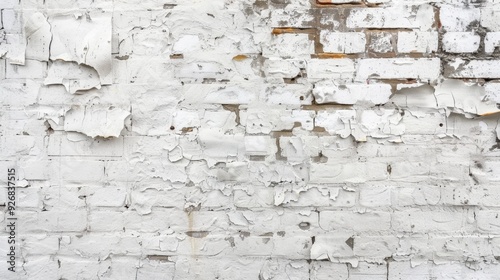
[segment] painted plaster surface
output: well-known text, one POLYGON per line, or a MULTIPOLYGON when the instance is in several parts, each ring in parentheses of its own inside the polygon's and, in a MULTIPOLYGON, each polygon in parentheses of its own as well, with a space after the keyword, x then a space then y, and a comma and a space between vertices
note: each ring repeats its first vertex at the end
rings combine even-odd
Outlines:
POLYGON ((492 0, 124 0, 0 0, 0 175, 0 222, 0 279, 53 279, 148 280, 152 279, 361 280, 500 279, 500 1, 492 0), (16 168, 16 272, 9 271, 9 203, 7 169, 16 168))

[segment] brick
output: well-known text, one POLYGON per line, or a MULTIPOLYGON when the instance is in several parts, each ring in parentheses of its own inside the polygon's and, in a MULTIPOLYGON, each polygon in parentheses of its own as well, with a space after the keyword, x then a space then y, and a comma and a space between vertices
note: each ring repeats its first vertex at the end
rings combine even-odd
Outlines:
MULTIPOLYGON (((3 80, 0 84, 0 89, 3 93, 1 98, 2 106, 11 106, 15 107, 24 106, 28 106, 37 102, 38 93, 40 89, 40 85, 32 80, 26 80, 26 82, 20 83, 17 81, 7 80, 3 80)), ((5 70, 4 66, 1 62, 0 65, 3 69, 0 69, 0 79, 2 76, 1 71, 5 70)))
POLYGON ((337 280, 341 280, 348 279, 349 276, 348 267, 346 264, 339 264, 330 262, 322 261, 312 261, 311 276, 311 280, 321 280, 326 279, 337 280))
MULTIPOLYGON (((435 135, 442 135, 446 133, 446 129, 445 125, 447 121, 445 116, 439 113, 435 112, 428 113, 424 113, 417 117, 410 114, 404 114, 402 122, 405 126, 405 134, 408 135, 415 134, 422 135, 426 134, 435 135)), ((411 101, 414 105, 415 103, 428 101, 420 96, 411 96, 411 93, 415 93, 417 92, 412 92, 408 95, 405 96, 408 97, 407 101, 411 101)), ((431 102, 435 102, 435 100, 431 102)))
POLYGON ((195 80, 212 79, 220 80, 224 79, 228 79, 232 76, 227 70, 222 63, 216 62, 200 62, 198 63, 191 63, 181 64, 176 68, 176 72, 175 77, 181 79, 191 79, 195 80))
POLYGON ((474 60, 466 61, 459 59, 453 61, 445 64, 445 69, 444 76, 452 78, 500 78, 500 69, 499 71, 500 60, 474 60))
POLYGON ((305 68, 305 62, 300 60, 285 60, 269 59, 264 62, 263 70, 264 70, 267 77, 291 78, 298 76, 301 68, 305 68))
POLYGON ((476 214, 477 224, 479 231, 487 233, 495 233, 500 225, 500 212, 496 211, 478 211, 474 214, 476 214))
POLYGON ((29 187, 17 190, 18 207, 23 208, 30 208, 30 207, 34 208, 39 207, 40 200, 40 188, 31 186, 29 186, 29 187))
POLYGON ((87 214, 85 210, 73 210, 69 211, 53 210, 47 210, 49 211, 35 212, 22 212, 18 211, 18 218, 21 220, 20 227, 25 232, 81 232, 87 228, 87 214))
MULTIPOLYGON (((145 57, 138 58, 132 57, 126 60, 122 60, 114 59, 112 68, 113 70, 113 83, 130 84, 148 84, 148 81, 155 81, 159 84, 163 84, 167 81, 174 79, 174 73, 179 73, 178 75, 182 76, 184 74, 180 70, 195 66, 193 65, 182 67, 175 68, 172 64, 166 62, 170 59, 168 58, 163 58, 155 57, 151 58, 145 57)), ((206 75, 210 75, 214 76, 218 75, 222 77, 224 75, 212 72, 208 74, 199 73, 199 76, 206 75)), ((196 74, 188 74, 190 75, 184 79, 188 80, 196 74)))
POLYGON ((56 254, 59 249, 59 238, 56 236, 49 236, 45 234, 34 234, 25 237, 22 243, 23 250, 29 251, 31 255, 56 254))
POLYGON ((89 279, 87 278, 97 277, 101 268, 101 264, 104 267, 110 264, 110 260, 101 263, 96 259, 91 259, 78 256, 57 256, 57 263, 59 266, 58 273, 58 277, 71 279, 80 277, 89 279))
POLYGON ((399 206, 408 206, 417 205, 421 206, 428 205, 436 205, 440 203, 441 199, 441 189, 437 186, 422 186, 418 188, 409 187, 394 189, 395 195, 395 199, 399 206))
POLYGON ((109 186, 105 188, 100 188, 95 190, 88 199, 89 205, 93 207, 119 207, 124 206, 126 198, 127 193, 126 188, 122 187, 113 187, 109 186))
POLYGON ((465 214, 461 211, 444 211, 433 213, 432 215, 427 211, 423 211, 415 209, 400 211, 393 213, 392 225, 393 229, 402 232, 432 232, 436 231, 447 232, 459 231, 464 229, 465 222, 465 214))
POLYGON ((436 52, 438 48, 438 32, 398 32, 397 45, 397 51, 400 53, 429 53, 436 52))
POLYGON ((472 53, 477 51, 479 47, 480 41, 481 40, 480 36, 472 32, 446 32, 443 37, 443 48, 446 52, 455 53, 472 53))
POLYGON ((300 123, 302 128, 309 131, 313 129, 313 118, 314 114, 306 110, 290 110, 282 111, 278 109, 266 109, 256 107, 246 110, 240 111, 240 117, 241 125, 245 126, 246 132, 250 134, 269 133, 273 131, 292 130, 296 123, 300 123))
POLYGON ((274 191, 269 188, 260 188, 254 187, 250 195, 243 190, 235 190, 234 199, 235 206, 245 208, 271 207, 274 203, 274 191))
POLYGON ((0 151, 5 159, 7 159, 22 155, 29 155, 31 151, 35 149, 38 145, 38 139, 33 136, 24 136, 18 135, 20 136, 5 136, 0 139, 0 151))
POLYGON ((433 10, 431 6, 427 5, 422 5, 418 6, 398 6, 387 8, 362 8, 352 9, 346 21, 347 28, 398 28, 400 29, 405 28, 418 29, 425 31, 431 28, 434 20, 433 10))
POLYGON ((48 137, 48 154, 52 156, 82 156, 105 157, 120 157, 123 153, 123 137, 121 137, 110 139, 92 139, 86 136, 74 135, 61 135, 53 134, 48 137))
MULTIPOLYGON (((284 206, 295 207, 308 207, 325 206, 323 207, 333 206, 337 204, 343 205, 347 207, 354 204, 354 197, 350 203, 348 199, 345 201, 341 201, 331 197, 329 192, 325 194, 324 190, 316 188, 312 188, 302 192, 296 198, 293 194, 291 195, 293 199, 289 199, 288 203, 283 203, 284 206)), ((277 201, 276 197, 277 195, 275 190, 275 196, 274 205, 277 201)), ((335 193, 335 190, 332 190, 332 194, 335 193)))
POLYGON ((480 20, 481 26, 482 26, 486 28, 490 31, 500 31, 500 22, 499 24, 497 19, 500 15, 500 9, 496 6, 488 8, 482 8, 481 11, 481 16, 480 20))
POLYGON ((324 79, 337 80, 350 80, 354 77, 355 68, 354 61, 350 59, 314 59, 310 60, 307 66, 308 79, 313 81, 318 80, 324 79))
POLYGON ((492 186, 484 186, 482 191, 478 191, 479 193, 483 193, 484 195, 480 200, 481 204, 490 207, 496 207, 500 205, 500 188, 498 188, 494 185, 490 185, 492 186))
POLYGON ((52 163, 51 161, 27 161, 20 163, 20 164, 22 175, 23 173, 22 178, 26 179, 27 180, 46 180, 50 179, 51 171, 52 171, 51 167, 52 163))
POLYGON ((112 254, 119 255, 124 255, 126 252, 132 256, 140 256, 141 248, 140 242, 136 236, 126 235, 116 236, 118 235, 104 234, 86 234, 82 236, 69 236, 68 242, 61 242, 59 252, 60 250, 61 255, 69 255, 69 253, 78 249, 83 256, 103 258, 108 255, 112 254))
POLYGON ((260 99, 265 100, 267 104, 276 105, 310 105, 313 99, 310 92, 311 92, 312 87, 311 85, 293 84, 287 84, 279 86, 271 87, 266 89, 266 95, 261 95, 260 99))
POLYGON ((190 216, 185 214, 184 210, 180 210, 171 208, 159 208, 146 215, 152 219, 144 219, 144 214, 134 211, 128 211, 124 213, 125 230, 128 230, 149 233, 155 232, 169 227, 173 230, 182 232, 191 231, 205 231, 211 228, 214 233, 217 229, 226 231, 229 225, 229 221, 227 216, 224 212, 200 211, 191 212, 190 216))
POLYGON ((101 180, 104 176, 104 161, 70 161, 66 160, 60 162, 60 172, 61 176, 64 180, 78 182, 97 182, 101 180))
POLYGON ((285 257, 288 259, 303 259, 309 257, 309 249, 311 245, 311 238, 308 236, 299 236, 287 237, 285 233, 284 237, 276 236, 272 237, 250 236, 241 239, 239 235, 233 237, 234 246, 233 253, 239 256, 262 256, 285 257))
POLYGON ((397 58, 382 59, 362 59, 358 60, 358 64, 355 81, 365 81, 369 79, 418 79, 424 81, 432 81, 438 78, 440 70, 440 59, 436 58, 427 59, 397 58))
POLYGON ((371 164, 364 162, 352 162, 354 163, 336 164, 324 164, 312 163, 311 166, 310 183, 321 183, 325 184, 332 183, 362 183, 370 180, 381 180, 387 177, 386 170, 387 168, 385 164, 377 164, 375 163, 371 164))
POLYGON ((391 137, 386 134, 389 130, 391 135, 402 135, 405 127, 399 124, 400 114, 392 110, 388 110, 381 112, 376 112, 372 110, 365 110, 361 112, 361 116, 358 118, 354 110, 339 110, 335 111, 320 111, 315 119, 315 124, 323 128, 330 133, 339 135, 340 137, 345 138, 352 135, 356 141, 364 142, 367 141, 368 136, 375 137, 380 137, 384 138, 391 137))
POLYGON ((19 2, 16 0, 5 0, 7 1, 3 1, 0 5, 0 8, 3 9, 10 9, 17 8, 19 6, 19 2))
POLYGON ((130 207, 139 211, 143 213, 149 213, 153 207, 173 207, 182 208, 185 203, 186 190, 178 189, 166 189, 158 187, 159 188, 149 188, 145 186, 144 187, 137 189, 132 190, 130 193, 130 207))
POLYGON ((23 271, 25 275, 31 277, 35 277, 39 279, 56 279, 58 276, 58 265, 57 261, 53 259, 49 256, 31 256, 26 259, 23 264, 23 271))
POLYGON ((186 85, 183 90, 186 102, 192 103, 223 104, 247 104, 255 101, 257 97, 254 91, 255 85, 248 83, 249 84, 229 85, 219 85, 215 84, 209 85, 186 85))
POLYGON ((89 213, 89 229, 94 232, 110 231, 110 232, 123 230, 124 226, 124 216, 122 212, 111 211, 107 210, 94 210, 89 213))
POLYGON ((264 210, 260 209, 256 211, 247 210, 228 215, 233 227, 242 231, 250 231, 255 234, 264 234, 270 232, 284 232, 287 234, 300 233, 300 235, 304 235, 304 230, 300 228, 299 224, 308 224, 310 231, 319 231, 318 216, 317 212, 307 212, 301 213, 291 210, 287 210, 281 215, 275 211, 267 209, 264 210), (273 221, 273 223, 269 225, 269 221, 273 221), (244 221, 248 221, 243 223, 240 221, 244 221))
POLYGON ((201 44, 200 39, 198 35, 181 35, 183 36, 179 36, 179 40, 178 38, 173 45, 172 52, 176 54, 180 54, 199 50, 201 48, 201 44))
POLYGON ((114 256, 110 265, 110 270, 104 275, 100 277, 103 279, 115 279, 132 280, 136 279, 137 269, 139 265, 140 261, 136 258, 132 257, 122 257, 114 256))
POLYGON ((281 156, 286 157, 288 161, 295 163, 295 162, 299 163, 310 157, 304 147, 303 141, 298 137, 280 137, 279 141, 281 150, 281 156))
MULTIPOLYGON (((22 33, 23 27, 22 16, 22 12, 15 9, 11 9, 7 7, 3 7, 2 11, 1 9, 1 14, 3 26, 5 32, 10 33, 22 33)), ((9 5, 9 2, 13 2, 14 1, 6 0, 7 3, 1 5, 9 5)), ((10 5, 14 6, 14 3, 10 3, 10 5)))
POLYGON ((455 32, 464 31, 470 31, 473 26, 473 24, 479 22, 481 13, 481 10, 478 8, 447 5, 443 5, 440 9, 440 19, 442 27, 447 31, 457 31, 455 32))
POLYGON ((399 246, 399 238, 392 236, 362 236, 364 237, 354 238, 354 254, 357 256, 380 262, 393 255, 396 250, 399 246))
POLYGON ((484 40, 485 50, 486 53, 492 53, 496 51, 500 45, 500 32, 488 32, 486 35, 484 40))
POLYGON ((466 268, 457 263, 455 264, 445 264, 441 266, 435 266, 433 273, 434 277, 446 277, 468 279, 466 278, 489 279, 494 279, 499 272, 498 266, 492 265, 486 266, 484 270, 478 271, 474 271, 466 268))
POLYGON ((379 212, 381 211, 373 212, 359 213, 344 211, 322 211, 320 214, 320 224, 321 228, 327 231, 332 231, 339 230, 359 232, 372 231, 385 231, 390 229, 391 225, 391 214, 388 212, 379 212))
POLYGON ((327 52, 352 54, 357 53, 363 53, 365 50, 366 41, 366 37, 365 33, 359 32, 332 32, 325 30, 321 30, 320 35, 320 41, 323 46, 323 51, 327 52))
POLYGON ((430 279, 432 276, 432 264, 425 263, 415 267, 412 266, 410 262, 389 262, 389 278, 387 279, 394 280, 401 280, 406 279, 410 280, 425 279, 430 279))
POLYGON ((142 263, 137 271, 136 279, 140 279, 144 280, 151 279, 174 279, 175 271, 175 264, 171 262, 166 262, 155 260, 147 260, 142 263))
POLYGON ((349 279, 356 280, 361 280, 365 279, 369 277, 374 280, 382 280, 387 279, 387 266, 384 264, 370 263, 364 262, 360 262, 358 266, 349 271, 349 279))
POLYGON ((457 237, 451 237, 445 238, 439 237, 430 239, 429 246, 436 248, 450 248, 446 250, 438 250, 437 254, 435 255, 434 260, 441 262, 448 262, 451 260, 456 260, 465 261, 470 258, 479 259, 487 259, 492 258, 492 252, 486 248, 491 248, 492 243, 494 244, 496 240, 489 240, 484 236, 471 235, 473 236, 457 237))
POLYGON ((270 26, 277 27, 292 27, 299 28, 310 27, 314 26, 314 15, 313 10, 309 9, 305 9, 301 7, 302 8, 297 8, 292 10, 290 9, 274 9, 271 11, 270 22, 270 26))
MULTIPOLYGON (((452 205, 481 205, 484 198, 484 189, 474 188, 456 187, 449 186, 441 188, 441 200, 440 200, 443 204, 452 205)), ((494 192, 492 189, 492 195, 494 192)))
POLYGON ((390 206, 392 203, 391 196, 392 198, 392 188, 384 186, 379 186, 368 186, 364 187, 359 190, 359 201, 360 205, 367 207, 375 207, 390 206))
POLYGON ((314 86, 313 93, 315 102, 319 104, 329 103, 346 104, 383 104, 388 102, 392 92, 390 85, 386 84, 342 84, 338 85, 327 82, 323 83, 319 82, 314 86))
POLYGON ((248 259, 248 262, 239 264, 229 265, 230 261, 230 258, 224 258, 220 259, 212 258, 198 258, 193 260, 188 256, 176 260, 175 267, 175 278, 180 279, 188 279, 202 276, 201 275, 215 279, 219 274, 221 279, 230 279, 233 277, 243 277, 249 279, 254 278, 258 278, 259 272, 264 262, 259 259, 248 259))
POLYGON ((369 51, 379 53, 388 53, 393 52, 394 48, 393 49, 394 42, 392 33, 386 32, 377 32, 370 34, 370 38, 368 46, 369 50, 369 51))
POLYGON ((311 260, 334 260, 338 259, 351 258, 354 256, 353 249, 349 244, 350 236, 346 235, 342 236, 338 235, 333 236, 331 235, 322 235, 318 236, 315 236, 315 241, 311 249, 311 260))
POLYGON ((280 34, 273 37, 269 45, 263 48, 263 56, 270 58, 274 57, 289 58, 306 58, 314 53, 314 45, 313 41, 309 39, 309 34, 280 34))
POLYGON ((32 60, 26 59, 24 66, 6 63, 6 78, 10 79, 37 78, 41 79, 45 77, 45 74, 47 70, 47 62, 41 62, 36 60, 32 60))

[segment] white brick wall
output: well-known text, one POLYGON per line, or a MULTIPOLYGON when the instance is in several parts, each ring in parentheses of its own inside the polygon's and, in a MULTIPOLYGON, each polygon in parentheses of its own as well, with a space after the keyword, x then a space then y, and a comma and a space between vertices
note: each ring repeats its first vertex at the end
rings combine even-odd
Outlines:
POLYGON ((500 254, 500 108, 500 6, 498 1, 433 0, 221 0, 33 1, 1 0, 0 11, 0 167, 4 175, 0 177, 0 222, 0 279, 145 279, 373 280, 444 279, 498 279, 500 254), (16 273, 7 270, 9 247, 7 169, 15 167, 17 172, 16 211, 16 273))

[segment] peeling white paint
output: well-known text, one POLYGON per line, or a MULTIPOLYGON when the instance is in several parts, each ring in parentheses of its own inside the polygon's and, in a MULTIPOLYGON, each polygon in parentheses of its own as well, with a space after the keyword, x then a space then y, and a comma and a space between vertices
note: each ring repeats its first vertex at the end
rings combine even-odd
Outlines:
MULTIPOLYGON (((500 275, 499 254, 500 160, 500 109, 499 10, 494 1, 433 0, 270 0, 214 0, 30 1, 4 0, 0 2, 0 167, 17 169, 17 274, 6 274, 7 261, 0 261, 1 279, 263 279, 270 280, 285 279, 496 279, 500 275)), ((6 257, 9 231, 0 236, 0 250, 6 257)), ((0 193, 0 205, 8 205, 5 187, 0 193)))
POLYGON ((71 61, 86 65, 95 69, 99 75, 101 84, 112 84, 111 41, 111 13, 97 12, 87 13, 77 13, 73 15, 57 15, 49 18, 49 22, 51 26, 52 37, 52 41, 50 45, 50 60, 56 60, 71 61))
POLYGON ((96 106, 88 106, 81 108, 83 107, 72 108, 64 114, 64 131, 73 131, 80 132, 90 137, 102 137, 106 138, 111 137, 118 137, 124 127, 124 119, 129 116, 130 112, 119 108, 96 106))

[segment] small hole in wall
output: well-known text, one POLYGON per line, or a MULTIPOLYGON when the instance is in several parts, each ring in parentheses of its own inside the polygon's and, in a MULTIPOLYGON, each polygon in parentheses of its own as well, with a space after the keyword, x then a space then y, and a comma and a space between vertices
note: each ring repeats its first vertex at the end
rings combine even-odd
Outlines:
POLYGON ((300 224, 298 225, 300 229, 304 230, 308 230, 310 227, 310 223, 308 222, 300 222, 302 223, 298 223, 300 224))
POLYGON ((440 123, 439 126, 442 127, 443 127, 443 123, 440 123))
POLYGON ((300 96, 300 100, 303 101, 304 100, 304 96, 300 96))
POLYGON ((170 130, 174 130, 176 128, 174 126, 170 126, 170 130))

